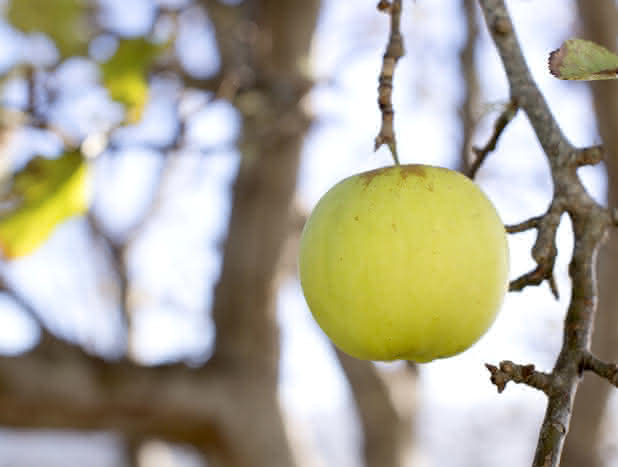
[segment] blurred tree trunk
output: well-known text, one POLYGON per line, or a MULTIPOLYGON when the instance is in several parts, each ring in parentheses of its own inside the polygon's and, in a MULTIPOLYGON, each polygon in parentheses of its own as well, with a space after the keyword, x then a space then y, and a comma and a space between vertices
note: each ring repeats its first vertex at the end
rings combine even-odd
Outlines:
MULTIPOLYGON (((227 389, 234 394, 235 403, 221 408, 226 412, 221 418, 225 444, 231 447, 232 457, 222 453, 220 465, 287 467, 294 464, 286 438, 278 401, 279 338, 276 314, 276 274, 290 222, 301 148, 310 120, 299 103, 311 86, 301 67, 307 56, 320 5, 319 0, 311 0, 300 3, 283 0, 264 0, 247 9, 248 16, 239 20, 235 29, 250 27, 252 21, 259 28, 253 46, 246 50, 246 65, 251 68, 253 86, 239 93, 235 100, 236 106, 243 116, 243 133, 240 145, 242 156, 239 172, 233 188, 233 202, 228 234, 224 250, 222 273, 215 290, 213 313, 216 331, 216 345, 211 364, 238 377, 237 383, 227 389)), ((224 60, 237 62, 239 50, 223 51, 224 60)))
MULTIPOLYGON (((122 432, 130 439, 153 437, 194 444, 206 454, 210 466, 243 467, 289 467, 295 464, 286 437, 278 400, 279 339, 275 312, 276 272, 288 227, 302 143, 311 120, 299 103, 312 86, 304 68, 321 1, 253 0, 234 6, 206 0, 201 2, 215 26, 222 63, 222 81, 234 84, 221 96, 229 99, 241 113, 243 120, 240 169, 233 188, 231 216, 223 254, 222 272, 215 290, 213 316, 216 328, 215 353, 202 369, 193 369, 180 365, 151 368, 141 367, 128 360, 109 362, 87 355, 80 349, 45 333, 39 347, 28 353, 14 358, 0 357, 0 425, 42 428, 108 429, 122 432)), ((26 300, 17 301, 28 308, 26 300)))
POLYGON ((381 371, 371 362, 359 360, 337 350, 337 356, 349 382, 358 410, 363 436, 363 453, 366 467, 412 467, 414 455, 413 423, 416 412, 416 388, 417 374, 413 364, 406 364, 387 373, 381 371))
MULTIPOLYGON (((563 455, 562 467, 599 467, 604 464, 600 451, 600 444, 603 434, 602 428, 608 400, 613 391, 612 386, 605 381, 592 374, 587 374, 577 394, 571 426, 563 455)), ((618 235, 613 229, 608 240, 599 253, 599 281, 600 295, 592 346, 593 352, 604 360, 615 361, 618 357, 618 289, 615 284, 618 273, 618 235)), ((618 208, 618 89, 615 82, 597 82, 592 85, 594 102, 599 130, 603 141, 608 178, 608 206, 618 208)), ((612 50, 616 51, 616 38, 618 34, 618 13, 614 0, 598 0, 594 1, 578 0, 579 14, 583 28, 583 37, 601 44, 612 50)))

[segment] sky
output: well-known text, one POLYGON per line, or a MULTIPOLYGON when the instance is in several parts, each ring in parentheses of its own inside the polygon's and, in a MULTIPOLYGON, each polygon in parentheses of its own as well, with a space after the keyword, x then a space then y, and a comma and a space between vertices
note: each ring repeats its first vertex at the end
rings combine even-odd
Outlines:
MULTIPOLYGON (((104 154, 95 161, 94 208, 116 236, 140 226, 129 255, 130 270, 135 279, 130 298, 137 308, 136 355, 147 365, 179 357, 200 362, 212 347, 213 329, 203 310, 212 302, 212 287, 220 269, 220 247, 229 213, 229 189, 239 164, 233 142, 239 131, 239 117, 231 106, 219 100, 203 106, 209 96, 199 93, 180 97, 191 118, 188 149, 169 159, 172 166, 154 215, 142 225, 140 219, 163 161, 156 150, 142 147, 164 143, 174 133, 172 110, 179 95, 174 83, 155 82, 153 96, 140 126, 113 135, 121 150, 104 154)), ((545 406, 545 396, 529 388, 511 385, 498 396, 483 365, 508 359, 550 370, 561 343, 562 321, 569 297, 567 267, 572 244, 569 220, 564 219, 558 233, 559 255, 555 271, 562 299, 554 300, 546 285, 509 294, 493 327, 473 348, 461 355, 421 366, 419 382, 418 457, 424 466, 521 466, 530 461, 545 406)), ((297 203, 308 211, 334 183, 354 173, 392 163, 386 149, 372 152, 381 117, 376 104, 377 77, 387 36, 388 18, 375 10, 375 0, 338 1, 326 0, 310 56, 317 84, 305 103, 317 118, 306 140, 298 180, 297 203)), ((394 97, 396 134, 402 163, 421 163, 456 167, 461 135, 455 111, 463 95, 456 57, 465 37, 460 12, 450 0, 404 2, 403 29, 406 52, 396 71, 394 97)), ((349 389, 333 357, 332 347, 313 321, 305 303, 296 277, 284 279, 278 297, 278 315, 282 330, 281 402, 297 444, 314 453, 305 466, 357 466, 360 435, 349 389)), ((93 248, 82 218, 66 222, 39 251, 30 257, 4 266, 3 271, 22 292, 32 296, 51 326, 62 335, 83 342, 102 354, 113 352, 118 340, 116 321, 109 317, 114 285, 98 279, 108 271, 102 258, 82 262, 93 248)), ((546 69, 547 54, 572 34, 577 24, 572 2, 561 0, 510 0, 508 4, 531 71, 569 140, 581 146, 599 143, 587 86, 553 79, 546 69)), ((547 163, 524 115, 519 112, 476 177, 507 225, 543 213, 551 198, 551 185, 547 163)), ((69 114, 76 135, 99 130, 105 119, 119 118, 116 106, 108 101, 89 64, 78 61, 64 65, 56 78, 67 102, 57 112, 69 114)), ((473 142, 481 146, 489 136, 494 120, 509 96, 506 81, 496 52, 480 19, 481 38, 478 53, 484 114, 473 142)), ((180 49, 187 68, 205 77, 219 65, 207 17, 187 13, 180 49)), ((9 301, 0 296, 0 352, 19 352, 33 345, 37 328, 9 301)), ((138 34, 150 25, 151 1, 106 0, 106 22, 125 34, 138 34)), ((54 157, 60 142, 43 134, 19 134, 10 147, 17 165, 36 152, 54 157)), ((509 237, 512 279, 534 267, 529 252, 535 235, 526 233, 509 237)), ((15 32, 0 24, 0 65, 46 47, 39 38, 29 38, 26 47, 15 48, 15 32)), ((601 167, 579 169, 594 198, 604 200, 605 180, 601 167)), ((21 102, 24 88, 15 82, 5 90, 5 102, 21 102)), ((614 396, 607 427, 618 430, 618 402, 614 396)), ((109 53, 109 38, 101 37, 91 51, 93 55, 109 53)), ((616 453, 616 440, 609 440, 607 450, 616 453)), ((10 435, 0 435, 0 446, 7 445, 10 435)), ((381 365, 385 371, 398 364, 381 365)))

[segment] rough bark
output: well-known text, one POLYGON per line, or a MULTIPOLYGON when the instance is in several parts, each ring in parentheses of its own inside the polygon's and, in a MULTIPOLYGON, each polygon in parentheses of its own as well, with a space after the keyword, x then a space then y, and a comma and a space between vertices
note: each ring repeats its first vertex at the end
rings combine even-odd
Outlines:
MULTIPOLYGON (((599 467, 604 464, 600 451, 600 445, 604 415, 608 400, 614 389, 595 375, 587 374, 576 397, 572 422, 561 464, 565 467, 599 467)), ((599 302, 592 344, 593 353, 603 359, 609 361, 616 361, 618 357, 618 289, 614 286, 618 275, 618 235, 612 231, 599 256, 599 302)), ((601 134, 606 155, 605 160, 608 177, 608 206, 613 207, 618 206, 618 135, 616 131, 618 127, 618 89, 613 82, 593 83, 592 89, 599 130, 601 134)), ((578 0, 579 17, 583 27, 583 37, 601 44, 615 51, 618 32, 618 13, 614 0, 598 0, 593 2, 578 0)))

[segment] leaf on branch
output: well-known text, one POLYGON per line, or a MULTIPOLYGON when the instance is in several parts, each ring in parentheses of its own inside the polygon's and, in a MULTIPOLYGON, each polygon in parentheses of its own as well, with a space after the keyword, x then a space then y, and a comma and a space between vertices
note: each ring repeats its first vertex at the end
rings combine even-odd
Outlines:
POLYGON ((7 19, 15 27, 25 32, 39 32, 48 35, 54 42, 61 56, 66 57, 86 54, 88 41, 90 37, 86 16, 87 5, 85 0, 10 0, 7 9, 7 19))
POLYGON ((561 47, 550 54, 549 59, 549 67, 551 74, 560 79, 567 80, 593 80, 618 79, 618 56, 611 52, 607 49, 593 42, 580 39, 570 39, 563 43, 561 47))
POLYGON ((0 217, 0 250, 3 256, 8 259, 18 258, 32 253, 46 241, 60 223, 73 216, 84 213, 88 209, 89 199, 89 170, 87 162, 79 152, 67 152, 58 158, 50 159, 35 157, 19 172, 14 177, 9 197, 17 201, 15 207, 0 217))
POLYGON ((132 123, 139 121, 148 98, 149 91, 147 79, 148 69, 167 45, 155 44, 143 38, 121 40, 115 53, 109 60, 101 65, 104 85, 108 90, 112 99, 123 104, 127 112, 126 117, 127 122, 132 123))

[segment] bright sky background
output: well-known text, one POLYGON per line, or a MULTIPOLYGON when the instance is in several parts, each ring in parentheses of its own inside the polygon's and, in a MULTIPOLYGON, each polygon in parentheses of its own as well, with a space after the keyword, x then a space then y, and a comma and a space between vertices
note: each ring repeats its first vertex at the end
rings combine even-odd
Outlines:
MULTIPOLYGON (((136 344, 141 359, 148 364, 179 357, 200 362, 211 348, 213 331, 203 311, 210 305, 212 288, 220 267, 219 247, 224 238, 229 207, 229 187, 238 166, 233 141, 239 130, 239 118, 229 105, 220 101, 198 109, 207 96, 197 93, 182 99, 187 111, 193 113, 189 134, 190 148, 174 158, 156 214, 142 227, 128 259, 135 284, 130 297, 138 309, 136 344)), ((502 311, 490 332, 469 351, 457 357, 421 366, 417 442, 426 467, 520 466, 529 464, 545 406, 545 396, 529 388, 512 385, 498 396, 483 364, 508 359, 550 369, 561 342, 562 321, 569 297, 567 266, 572 246, 570 227, 566 218, 559 231, 559 255, 556 273, 562 299, 556 303, 546 285, 508 295, 502 311)), ((309 210, 332 184, 358 171, 391 164, 386 150, 371 152, 380 118, 376 102, 377 77, 387 35, 388 18, 375 10, 375 0, 326 1, 313 47, 312 64, 318 84, 307 102, 317 119, 306 140, 299 180, 298 203, 309 210)), ((404 1, 403 30, 407 53, 396 70, 394 98, 398 144, 402 161, 455 167, 461 136, 455 111, 463 95, 457 55, 465 36, 457 3, 449 0, 404 1)), ((281 399, 297 441, 315 452, 307 466, 356 466, 359 437, 351 395, 324 336, 311 319, 295 277, 283 280, 279 296, 279 315, 282 328, 281 399)), ((93 258, 85 221, 75 218, 59 228, 49 242, 34 255, 3 267, 14 286, 31 298, 57 332, 110 355, 118 341, 114 317, 110 318, 114 285, 100 279, 109 272, 100 258, 93 258)), ((179 92, 174 83, 157 82, 145 118, 138 128, 117 132, 114 140, 123 146, 117 154, 105 154, 96 161, 95 209, 116 235, 122 235, 138 222, 162 162, 156 150, 142 148, 167 142, 174 132, 172 109, 179 92)), ((531 70, 567 136, 578 146, 599 143, 586 84, 560 82, 547 73, 546 58, 576 27, 573 2, 513 0, 508 3, 531 70)), ((545 212, 552 192, 545 158, 522 112, 509 127, 476 179, 493 201, 506 224, 545 212)), ((96 69, 82 60, 63 65, 56 79, 67 103, 57 111, 68 114, 75 135, 84 135, 100 128, 108 118, 119 118, 118 110, 96 83, 96 69)), ((508 92, 502 67, 481 18, 481 45, 478 52, 485 114, 474 142, 483 145, 508 92)), ((204 76, 215 71, 218 63, 207 18, 187 13, 181 43, 182 56, 189 69, 204 76)), ((19 352, 36 340, 36 328, 8 300, 0 299, 0 352, 19 352)), ((106 21, 124 34, 138 34, 149 26, 152 13, 150 1, 107 0, 106 21)), ((17 165, 34 153, 56 155, 60 142, 41 134, 19 134, 11 144, 17 165)), ((0 67, 10 65, 21 53, 30 56, 50 45, 40 38, 29 38, 27 47, 17 47, 14 32, 0 23, 0 67)), ((512 278, 533 267, 529 254, 534 234, 510 236, 512 278)), ((606 182, 600 167, 580 169, 593 195, 602 201, 606 182)), ((23 101, 23 85, 15 81, 5 92, 5 102, 23 101)), ((0 432, 0 453, 26 442, 0 432)), ((115 45, 103 36, 92 49, 93 55, 109 53, 115 45)), ((618 409, 615 397, 607 425, 609 433, 618 431, 618 409)), ((607 449, 616 454, 616 439, 607 449)), ((102 466, 116 462, 99 458, 102 466)))

